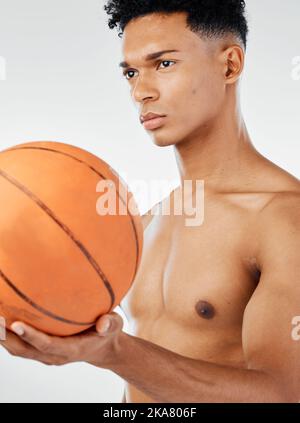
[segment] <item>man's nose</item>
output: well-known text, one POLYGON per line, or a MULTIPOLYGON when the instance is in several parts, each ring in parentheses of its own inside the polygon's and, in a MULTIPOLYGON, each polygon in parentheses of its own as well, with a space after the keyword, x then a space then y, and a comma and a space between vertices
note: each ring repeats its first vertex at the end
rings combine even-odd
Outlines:
POLYGON ((132 96, 135 102, 141 103, 148 99, 155 100, 159 97, 159 93, 157 88, 150 82, 144 78, 143 80, 141 79, 138 80, 132 90, 132 96))

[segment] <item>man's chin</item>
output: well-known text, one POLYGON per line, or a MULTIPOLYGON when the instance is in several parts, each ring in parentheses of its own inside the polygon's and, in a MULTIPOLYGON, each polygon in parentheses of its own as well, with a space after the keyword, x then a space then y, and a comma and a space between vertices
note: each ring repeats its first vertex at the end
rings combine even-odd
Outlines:
POLYGON ((172 146, 176 144, 176 141, 164 140, 157 139, 153 138, 153 142, 156 146, 161 147, 167 147, 172 146))
POLYGON ((179 142, 177 138, 171 136, 165 137, 167 136, 160 136, 157 134, 152 134, 152 137, 151 137, 154 144, 159 147, 166 147, 175 145, 179 142))

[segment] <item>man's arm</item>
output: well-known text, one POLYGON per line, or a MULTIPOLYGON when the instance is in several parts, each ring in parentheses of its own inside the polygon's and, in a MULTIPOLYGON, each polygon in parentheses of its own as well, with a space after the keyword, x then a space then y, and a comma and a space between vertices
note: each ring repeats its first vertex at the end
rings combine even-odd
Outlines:
POLYGON ((300 342, 292 339, 292 318, 300 314, 300 262, 299 258, 300 244, 300 209, 298 200, 293 206, 293 214, 288 206, 287 210, 278 207, 271 220, 270 213, 265 212, 261 219, 263 235, 260 244, 261 280, 244 313, 243 332, 243 346, 248 366, 244 369, 218 365, 203 361, 187 358, 142 339, 121 332, 116 349, 116 358, 108 367, 128 382, 157 401, 164 402, 298 402, 300 398, 300 342))
POLYGON ((154 399, 163 402, 298 402, 300 394, 300 341, 292 326, 296 316, 300 316, 300 286, 299 282, 300 266, 299 258, 300 244, 300 201, 299 196, 296 202, 289 201, 286 207, 271 208, 272 213, 264 213, 264 218, 260 217, 261 229, 259 233, 263 235, 259 241, 258 263, 261 269, 261 280, 244 313, 243 330, 243 344, 247 365, 244 369, 215 364, 182 356, 145 340, 131 336, 122 331, 123 319, 115 312, 99 317, 95 327, 85 333, 64 338, 52 336, 39 331, 23 322, 16 322, 10 327, 18 336, 7 330, 7 340, 0 342, 11 354, 49 364, 62 365, 73 362, 84 361, 97 367, 110 369, 154 399))

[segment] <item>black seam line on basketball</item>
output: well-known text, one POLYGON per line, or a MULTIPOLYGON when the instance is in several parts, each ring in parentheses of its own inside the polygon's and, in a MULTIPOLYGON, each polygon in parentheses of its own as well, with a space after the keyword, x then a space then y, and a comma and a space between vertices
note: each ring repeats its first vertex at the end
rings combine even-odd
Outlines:
POLYGON ((112 307, 114 303, 115 299, 115 295, 112 288, 110 283, 98 264, 81 242, 77 239, 75 237, 71 230, 55 216, 55 214, 48 207, 45 203, 44 203, 34 194, 26 187, 24 186, 14 178, 7 174, 7 173, 0 169, 0 175, 11 183, 19 189, 38 205, 43 211, 47 213, 50 218, 68 235, 81 251, 90 263, 94 269, 100 277, 106 288, 109 293, 111 299, 111 303, 110 307, 112 307))
MULTIPOLYGON (((3 152, 13 151, 17 150, 26 149, 30 149, 43 150, 48 151, 67 156, 87 166, 88 167, 95 173, 103 179, 106 180, 108 179, 97 170, 97 169, 90 165, 86 162, 68 153, 53 149, 45 147, 23 146, 24 147, 19 146, 21 147, 15 147, 4 150, 3 152)), ((134 275, 133 279, 134 279, 137 273, 138 267, 139 249, 139 245, 137 232, 133 217, 132 216, 128 208, 126 207, 127 210, 130 217, 131 222, 134 232, 136 247, 137 255, 134 275)), ((123 203, 123 204, 127 206, 125 203, 118 190, 116 190, 119 197, 123 203)))
POLYGON ((26 302, 34 308, 43 314, 53 319, 69 324, 81 326, 93 325, 96 322, 80 322, 69 320, 59 316, 48 310, 40 306, 33 301, 28 297, 14 285, 10 279, 3 273, 1 269, 0 270, 0 275, 7 285, 20 297, 26 302))

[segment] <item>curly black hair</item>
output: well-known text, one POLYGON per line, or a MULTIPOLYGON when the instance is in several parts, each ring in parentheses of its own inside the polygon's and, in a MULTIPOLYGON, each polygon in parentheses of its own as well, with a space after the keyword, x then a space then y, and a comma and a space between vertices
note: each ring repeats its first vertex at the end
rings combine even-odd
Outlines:
POLYGON ((245 13, 245 0, 145 0, 109 0, 103 8, 110 17, 108 23, 110 29, 117 27, 122 31, 117 34, 121 37, 127 24, 134 18, 141 17, 153 13, 158 13, 167 14, 177 12, 185 12, 188 14, 187 19, 187 25, 192 31, 208 38, 215 37, 221 37, 227 33, 231 33, 236 34, 246 49, 248 30, 248 25, 245 13))

